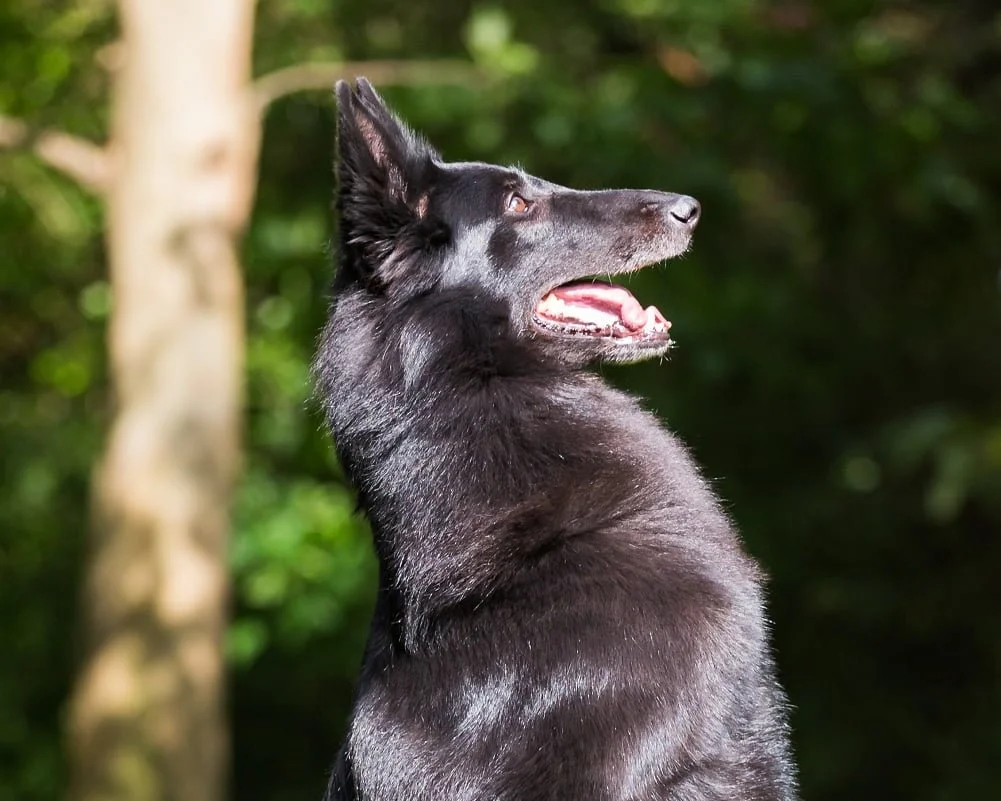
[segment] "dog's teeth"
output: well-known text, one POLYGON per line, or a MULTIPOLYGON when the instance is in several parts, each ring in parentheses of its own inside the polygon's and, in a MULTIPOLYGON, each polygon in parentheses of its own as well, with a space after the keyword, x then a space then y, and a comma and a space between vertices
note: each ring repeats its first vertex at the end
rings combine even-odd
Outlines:
POLYGON ((545 313, 547 316, 558 317, 563 315, 566 305, 559 297, 552 293, 548 293, 537 306, 538 311, 545 313))

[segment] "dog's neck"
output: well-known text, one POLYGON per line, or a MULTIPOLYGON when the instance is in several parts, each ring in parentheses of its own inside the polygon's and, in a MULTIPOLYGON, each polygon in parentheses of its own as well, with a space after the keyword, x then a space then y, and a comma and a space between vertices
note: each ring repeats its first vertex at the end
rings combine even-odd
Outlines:
POLYGON ((713 503, 703 487, 684 488, 680 496, 658 478, 679 472, 665 469, 664 461, 687 458, 675 441, 629 398, 587 372, 555 368, 532 355, 532 349, 497 334, 502 318, 484 307, 438 303, 416 308, 388 330, 381 327, 386 301, 358 292, 343 292, 337 299, 319 351, 325 356, 315 367, 328 421, 341 459, 370 518, 382 569, 383 593, 394 597, 400 615, 413 630, 447 607, 487 595, 535 553, 545 551, 562 538, 581 536, 581 521, 587 520, 590 531, 622 524, 621 513, 637 495, 663 498, 665 504, 713 503), (623 435, 636 446, 623 454, 623 435), (426 500, 421 505, 407 502, 416 496, 426 500))

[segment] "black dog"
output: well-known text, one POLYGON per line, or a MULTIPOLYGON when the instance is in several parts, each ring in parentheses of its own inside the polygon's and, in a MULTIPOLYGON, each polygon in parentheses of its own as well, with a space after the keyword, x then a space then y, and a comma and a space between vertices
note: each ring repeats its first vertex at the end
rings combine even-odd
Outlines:
POLYGON ((774 680, 757 570, 684 448, 632 399, 582 369, 597 361, 633 361, 663 354, 670 346, 669 324, 654 307, 644 309, 626 289, 581 278, 630 271, 686 251, 700 211, 693 198, 651 191, 575 192, 512 169, 475 163, 449 164, 394 118, 366 80, 338 85, 340 258, 334 298, 314 366, 318 387, 336 447, 372 525, 381 571, 378 598, 350 729, 325 798, 343 801, 535 801, 772 800, 795 798, 782 692, 774 680))

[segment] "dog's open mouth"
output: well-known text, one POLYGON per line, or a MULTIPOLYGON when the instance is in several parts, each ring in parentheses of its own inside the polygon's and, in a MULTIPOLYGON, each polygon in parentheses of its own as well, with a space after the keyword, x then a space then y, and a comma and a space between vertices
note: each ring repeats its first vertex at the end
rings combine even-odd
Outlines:
POLYGON ((620 339, 628 341, 669 342, 671 324, 655 306, 643 307, 627 289, 617 285, 599 282, 565 284, 557 287, 545 295, 534 310, 533 322, 541 328, 560 334, 620 339))

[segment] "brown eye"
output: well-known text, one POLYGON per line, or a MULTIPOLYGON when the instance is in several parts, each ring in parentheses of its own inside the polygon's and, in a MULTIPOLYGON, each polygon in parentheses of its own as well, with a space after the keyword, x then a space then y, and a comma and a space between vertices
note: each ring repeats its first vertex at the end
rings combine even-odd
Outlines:
POLYGON ((530 208, 531 204, 518 194, 512 194, 509 198, 507 205, 507 210, 517 214, 522 214, 527 212, 530 208))

